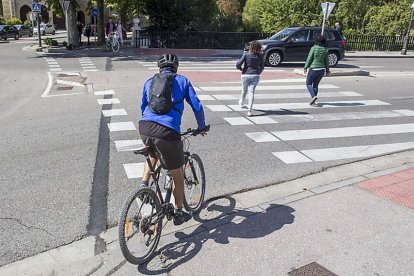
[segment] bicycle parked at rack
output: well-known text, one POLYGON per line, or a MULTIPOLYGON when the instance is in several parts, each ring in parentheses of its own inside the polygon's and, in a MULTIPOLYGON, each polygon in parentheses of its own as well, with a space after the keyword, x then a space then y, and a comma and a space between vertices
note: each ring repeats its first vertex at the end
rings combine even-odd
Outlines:
POLYGON ((116 32, 111 32, 108 37, 105 45, 107 51, 111 50, 114 52, 118 52, 120 48, 119 38, 116 32))
MULTIPOLYGON (((160 164, 156 168, 152 165, 149 157, 156 150, 148 146, 133 152, 146 157, 146 161, 149 167, 151 177, 149 187, 139 188, 129 195, 122 208, 118 224, 119 229, 119 239, 121 250, 126 260, 133 264, 140 264, 150 260, 157 246, 160 239, 163 226, 163 220, 165 217, 169 221, 174 217, 174 206, 171 200, 173 182, 169 171, 164 170, 160 164), (164 196, 160 187, 162 183, 166 192, 164 196)), ((201 158, 196 154, 189 153, 189 137, 199 135, 199 130, 189 129, 181 135, 185 145, 184 156, 185 160, 184 165, 184 208, 189 212, 194 214, 200 211, 205 197, 205 176, 204 167, 201 158)), ((208 125, 204 131, 209 131, 208 125)))

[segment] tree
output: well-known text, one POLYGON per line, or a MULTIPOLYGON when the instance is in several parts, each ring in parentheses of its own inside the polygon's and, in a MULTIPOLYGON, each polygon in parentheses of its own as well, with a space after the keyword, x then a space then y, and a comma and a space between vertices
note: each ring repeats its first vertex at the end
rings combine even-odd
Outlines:
POLYGON ((242 19, 244 30, 249 31, 256 32, 260 32, 261 30, 261 22, 260 18, 261 12, 261 8, 262 0, 247 0, 246 4, 244 7, 242 15, 242 19))
POLYGON ((11 17, 13 18, 8 18, 5 23, 8 25, 15 25, 20 24, 18 25, 22 24, 22 21, 20 19, 16 18, 15 18, 11 17))
POLYGON ((217 4, 220 12, 218 18, 218 26, 220 30, 227 31, 236 31, 240 29, 242 21, 242 12, 239 0, 217 0, 217 4))

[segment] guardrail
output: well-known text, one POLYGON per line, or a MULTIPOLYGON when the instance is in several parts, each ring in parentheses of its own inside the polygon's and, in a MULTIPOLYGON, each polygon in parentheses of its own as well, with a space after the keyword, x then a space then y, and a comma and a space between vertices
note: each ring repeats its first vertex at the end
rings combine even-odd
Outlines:
MULTIPOLYGON (((169 48, 192 49, 243 49, 246 43, 255 40, 268 38, 273 34, 267 33, 241 32, 201 32, 197 31, 179 32, 155 31, 142 31, 135 31, 133 44, 135 47, 150 48, 169 48)), ((345 37, 347 41, 346 50, 351 51, 401 51, 403 44, 403 36, 384 36, 362 35, 349 35, 345 37)), ((408 50, 414 50, 414 38, 410 36, 408 50)))

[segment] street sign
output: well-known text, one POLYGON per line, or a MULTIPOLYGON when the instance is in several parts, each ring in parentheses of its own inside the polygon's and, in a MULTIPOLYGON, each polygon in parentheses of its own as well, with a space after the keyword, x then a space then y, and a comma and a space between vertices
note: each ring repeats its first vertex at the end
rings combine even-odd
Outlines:
POLYGON ((325 18, 328 19, 330 14, 331 14, 331 13, 335 6, 335 3, 325 2, 326 3, 321 3, 322 8, 323 12, 325 18))
POLYGON ((62 1, 62 6, 65 13, 67 13, 69 9, 70 3, 70 1, 62 1))
POLYGON ((98 9, 94 7, 94 8, 91 9, 91 16, 96 17, 99 15, 99 10, 98 9))
POLYGON ((32 12, 35 13, 41 13, 41 4, 39 3, 32 3, 32 12))

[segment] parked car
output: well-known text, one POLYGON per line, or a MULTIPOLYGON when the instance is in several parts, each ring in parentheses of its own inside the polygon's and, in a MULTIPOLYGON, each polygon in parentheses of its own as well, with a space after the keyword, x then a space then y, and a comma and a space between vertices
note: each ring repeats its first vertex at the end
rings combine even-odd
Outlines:
POLYGON ((19 35, 20 37, 25 36, 29 36, 29 37, 33 36, 33 30, 31 26, 21 25, 13 25, 18 29, 19 35))
MULTIPOLYGON (((54 25, 50 24, 40 24, 40 29, 41 35, 43 35, 50 34, 55 35, 56 31, 54 25)), ((34 34, 36 35, 38 31, 38 27, 36 25, 34 29, 34 34)))
MULTIPOLYGON (((280 31, 268 39, 258 40, 261 42, 266 66, 274 67, 279 65, 285 61, 305 61, 309 52, 311 47, 314 45, 314 41, 317 36, 321 35, 321 27, 289 27, 291 28, 286 28, 280 31)), ((345 55, 346 40, 340 34, 336 29, 325 28, 324 35, 326 38, 326 45, 329 51, 329 64, 333 67, 337 65, 338 61, 343 59, 345 55)))
POLYGON ((11 25, 0 25, 0 38, 4 40, 7 40, 7 38, 13 38, 16 40, 18 40, 20 36, 19 37, 19 33, 17 29, 17 28, 11 25))

